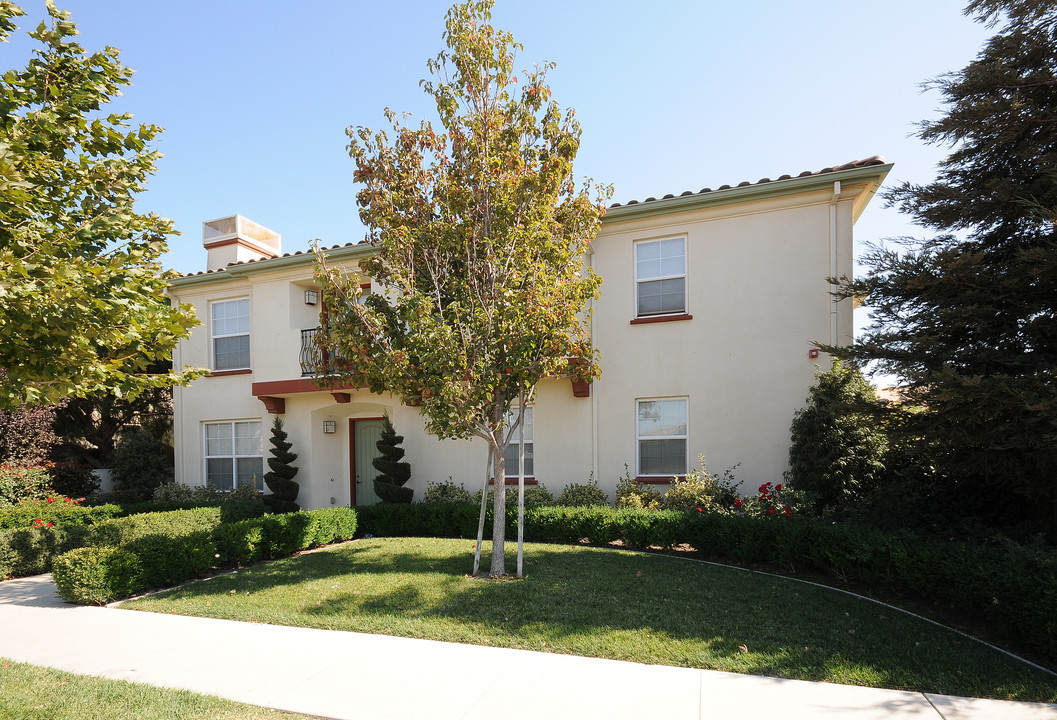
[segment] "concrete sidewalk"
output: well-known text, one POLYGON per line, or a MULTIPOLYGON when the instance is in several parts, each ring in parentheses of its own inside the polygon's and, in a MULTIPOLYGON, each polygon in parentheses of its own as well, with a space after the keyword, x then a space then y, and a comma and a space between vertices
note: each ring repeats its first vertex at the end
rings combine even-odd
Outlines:
POLYGON ((1057 720, 1057 705, 1005 702, 787 680, 524 651, 344 632, 307 629, 70 605, 59 599, 47 575, 0 582, 0 657, 69 671, 191 690, 276 709, 325 717, 362 720, 538 718, 703 720, 716 718, 849 719, 901 718, 963 720, 1057 720))

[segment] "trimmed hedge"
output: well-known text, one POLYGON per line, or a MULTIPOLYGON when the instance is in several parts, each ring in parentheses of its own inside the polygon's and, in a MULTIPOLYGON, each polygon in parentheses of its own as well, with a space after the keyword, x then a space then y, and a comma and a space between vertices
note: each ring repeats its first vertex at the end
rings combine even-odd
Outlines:
POLYGON ((354 537, 357 527, 357 511, 350 508, 327 508, 318 510, 269 516, 220 525, 214 532, 219 563, 225 565, 244 564, 258 560, 282 557, 303 550, 337 541, 344 541, 354 537))
MULTIPOLYGON (((356 529, 356 511, 351 508, 333 508, 224 522, 222 508, 199 508, 188 510, 137 515, 78 530, 85 545, 56 557, 52 569, 60 595, 67 601, 88 604, 103 604, 155 587, 174 585, 204 574, 214 568, 265 558, 281 557, 307 548, 352 538, 356 529)), ((58 536, 62 533, 49 528, 51 532, 33 530, 42 536, 58 536)))
POLYGON ((119 547, 106 546, 77 548, 56 559, 54 579, 60 595, 68 601, 92 605, 104 605, 114 598, 132 595, 142 584, 143 573, 137 557, 132 553, 119 547))
MULTIPOLYGON (((853 580, 882 591, 914 593, 987 620, 1018 644, 1057 660, 1057 555, 1051 549, 1035 550, 1009 542, 986 544, 930 539, 908 532, 891 532, 845 524, 828 524, 801 518, 756 518, 695 512, 651 511, 634 508, 537 506, 525 509, 525 539, 538 542, 606 544, 619 541, 629 548, 690 546, 706 557, 726 562, 775 564, 792 570, 822 572, 842 581, 853 580)), ((384 536, 476 537, 479 506, 462 504, 416 505, 394 508, 375 506, 360 509, 360 533, 384 536)), ((510 533, 516 528, 516 509, 511 507, 507 522, 510 533)), ((485 528, 490 534, 490 513, 485 528)))

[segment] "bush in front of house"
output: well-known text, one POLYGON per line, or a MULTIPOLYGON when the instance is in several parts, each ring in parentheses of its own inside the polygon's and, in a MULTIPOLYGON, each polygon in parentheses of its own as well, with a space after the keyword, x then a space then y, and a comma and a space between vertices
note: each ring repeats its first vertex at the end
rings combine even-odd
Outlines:
MULTIPOLYGON (((535 485, 526 485, 524 491, 524 501, 525 507, 555 504, 554 495, 540 482, 535 485)), ((506 506, 516 508, 518 504, 518 489, 516 485, 507 485, 506 490, 506 506)), ((471 502, 479 506, 481 502, 481 489, 471 495, 471 502)), ((493 505, 493 489, 489 487, 487 505, 490 509, 493 505)))
POLYGON ((125 496, 135 500, 149 500, 156 487, 172 481, 173 467, 170 461, 168 447, 154 435, 144 430, 135 430, 123 434, 114 449, 111 466, 114 480, 125 496))
POLYGON ((383 426, 380 438, 375 444, 380 455, 372 460, 372 465, 379 473, 373 480, 375 493, 385 503, 407 504, 412 501, 413 489, 405 487, 411 476, 411 464, 402 460, 406 451, 400 446, 404 439, 402 435, 397 435, 388 413, 383 416, 383 426))
POLYGON ((433 482, 428 482, 427 487, 423 495, 422 503, 473 503, 473 496, 462 484, 456 485, 450 475, 447 480, 441 483, 433 482))
POLYGON ((39 466, 23 467, 4 464, 0 464, 0 508, 10 506, 28 500, 44 498, 53 493, 50 485, 51 477, 44 468, 39 466))
POLYGON ((720 512, 734 512, 738 498, 737 483, 734 478, 735 467, 727 469, 722 475, 708 473, 703 455, 699 457, 700 470, 691 470, 682 478, 673 478, 670 486, 664 496, 662 507, 672 510, 691 511, 720 512))
POLYGON ((245 564, 259 560, 282 557, 302 550, 351 539, 356 533, 358 518, 355 508, 330 508, 249 519, 236 522, 222 524, 215 529, 213 535, 219 557, 219 565, 245 564))
POLYGON ((291 465, 299 456, 291 451, 292 443, 287 440, 288 435, 283 426, 282 420, 277 414, 273 422, 270 441, 272 446, 268 460, 269 472, 265 473, 264 480, 271 493, 263 499, 273 513, 294 513, 301 508, 295 501, 299 493, 299 483, 293 479, 300 469, 291 465))
POLYGON ((143 574, 136 554, 120 547, 104 546, 100 547, 84 547, 72 550, 57 558, 55 562, 54 579, 60 595, 65 601, 87 605, 104 605, 114 600, 130 596, 143 586, 143 574))
POLYGON ((91 525, 125 515, 120 505, 105 505, 89 507, 84 506, 79 499, 68 498, 59 496, 49 496, 42 499, 24 501, 12 506, 0 508, 0 529, 26 528, 32 526, 38 519, 46 526, 49 522, 54 526, 91 525))
POLYGON ((566 485, 560 494, 556 502, 557 506, 574 507, 581 507, 601 505, 608 505, 608 498, 606 494, 600 487, 592 475, 586 484, 573 483, 566 485))
POLYGON ((73 498, 84 498, 96 492, 100 486, 100 480, 87 465, 71 462, 45 463, 45 468, 51 478, 51 488, 58 494, 73 498))

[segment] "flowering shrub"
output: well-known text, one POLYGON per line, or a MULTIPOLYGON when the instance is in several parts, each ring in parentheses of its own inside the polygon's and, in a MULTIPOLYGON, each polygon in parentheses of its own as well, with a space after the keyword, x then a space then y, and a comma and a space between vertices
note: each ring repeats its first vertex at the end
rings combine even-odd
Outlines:
POLYGON ((649 485, 640 482, 636 479, 631 477, 628 465, 625 463, 625 474, 618 482, 615 495, 615 504, 617 508, 637 508, 651 510, 661 509, 664 503, 664 495, 649 485))
POLYGON ((790 519, 797 510, 801 499, 799 493, 781 484, 773 485, 770 481, 759 486, 757 495, 738 499, 734 502, 738 513, 757 518, 775 518, 790 519))
POLYGON ((734 511, 737 498, 736 484, 733 473, 737 466, 729 468, 722 474, 709 474, 706 468, 704 456, 699 457, 701 468, 687 473, 684 479, 674 478, 670 487, 664 497, 663 506, 667 509, 689 511, 729 513, 734 511))
POLYGON ((45 468, 37 466, 23 467, 1 464, 0 469, 0 508, 16 504, 23 501, 47 497, 51 492, 51 477, 45 468))

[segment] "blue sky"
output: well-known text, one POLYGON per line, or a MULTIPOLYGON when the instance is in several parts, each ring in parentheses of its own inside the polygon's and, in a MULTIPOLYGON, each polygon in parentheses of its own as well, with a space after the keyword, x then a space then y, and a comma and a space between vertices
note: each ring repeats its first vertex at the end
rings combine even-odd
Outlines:
MULTIPOLYGON (((879 154, 896 164, 887 184, 929 181, 947 149, 924 146, 911 136, 916 122, 937 115, 940 100, 936 92, 921 93, 920 82, 969 63, 991 31, 961 14, 962 3, 949 0, 893 0, 857 4, 827 0, 728 2, 718 0, 635 2, 620 0, 498 0, 492 21, 525 45, 518 66, 549 60, 558 64, 549 77, 555 100, 576 110, 584 134, 576 174, 614 185, 616 202, 818 169, 879 154)), ((431 114, 430 98, 419 88, 427 60, 441 51, 445 2, 394 0, 387 2, 196 0, 145 2, 141 0, 60 0, 81 30, 80 42, 90 51, 112 44, 136 73, 133 84, 113 106, 167 129, 156 145, 165 155, 137 207, 172 218, 182 235, 172 239, 164 265, 184 273, 205 269, 200 223, 237 212, 282 233, 284 252, 303 250, 317 237, 326 245, 362 240, 345 130, 351 124, 383 129, 385 106, 420 118, 431 114)), ((856 227, 856 243, 917 232, 905 217, 876 199, 856 227)), ((23 67, 31 45, 23 32, 43 17, 43 0, 23 0, 22 30, 0 49, 0 68, 23 67)))

